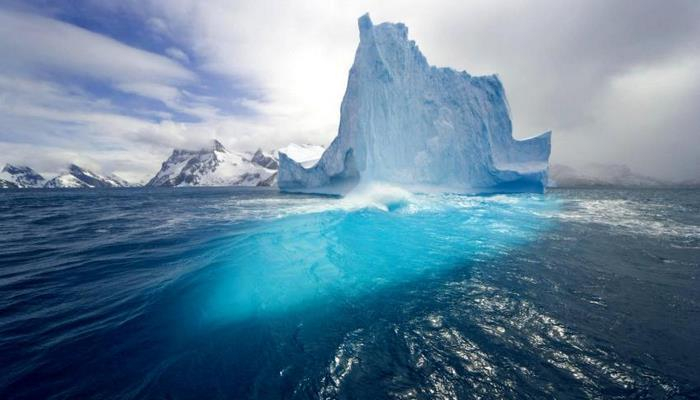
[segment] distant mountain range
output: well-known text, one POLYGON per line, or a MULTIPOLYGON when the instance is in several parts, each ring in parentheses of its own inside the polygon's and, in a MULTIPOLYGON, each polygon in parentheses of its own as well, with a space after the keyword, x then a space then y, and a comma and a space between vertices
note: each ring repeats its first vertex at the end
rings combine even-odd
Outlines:
POLYGON ((21 188, 42 187, 46 180, 39 174, 30 168, 25 166, 15 166, 7 163, 0 172, 0 188, 21 188))
POLYGON ((103 176, 73 164, 69 165, 66 171, 47 181, 39 174, 29 167, 6 164, 0 173, 0 188, 86 188, 109 187, 126 187, 130 185, 124 180, 115 175, 107 176, 103 176))
POLYGON ((682 187, 700 187, 700 179, 681 181, 673 181, 657 179, 636 173, 625 165, 592 163, 579 168, 574 168, 569 166, 558 164, 551 165, 549 169, 549 187, 610 187, 643 188, 682 187))
POLYGON ((74 164, 70 164, 67 171, 52 179, 46 182, 44 187, 49 188, 97 188, 120 187, 128 187, 129 185, 126 181, 115 175, 104 176, 82 168, 74 164))
MULTIPOLYGON (((195 150, 175 149, 167 160, 163 162, 160 171, 145 185, 170 187, 185 186, 276 186, 277 173, 280 152, 305 165, 313 165, 320 157, 324 150, 323 146, 291 144, 284 148, 268 152, 259 149, 255 152, 246 152, 228 151, 219 141, 214 141, 209 148, 195 150)), ((0 188, 96 188, 133 186, 115 175, 104 176, 73 164, 69 165, 66 171, 47 181, 30 167, 6 164, 0 175, 0 188)))
MULTIPOLYGON (((167 160, 162 163, 161 168, 154 177, 147 182, 146 186, 180 187, 185 186, 276 186, 279 163, 279 154, 283 153, 306 168, 313 166, 320 158, 325 149, 321 146, 305 144, 294 144, 268 152, 259 149, 254 152, 228 151, 219 141, 213 141, 210 147, 197 150, 175 149, 167 160)), ((597 164, 590 164, 577 168, 559 164, 552 164, 549 169, 549 187, 624 187, 631 188, 700 187, 700 179, 680 181, 668 181, 653 178, 636 173, 625 165, 597 164)), ((95 188, 136 186, 115 175, 101 175, 73 164, 69 165, 66 171, 47 181, 44 177, 29 167, 6 164, 0 172, 0 188, 95 188)))

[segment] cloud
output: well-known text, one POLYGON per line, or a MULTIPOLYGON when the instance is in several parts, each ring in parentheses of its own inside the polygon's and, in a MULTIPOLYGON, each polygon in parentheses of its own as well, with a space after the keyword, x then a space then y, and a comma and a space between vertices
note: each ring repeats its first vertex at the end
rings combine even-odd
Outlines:
POLYGON ((162 19, 154 17, 146 19, 146 25, 153 33, 164 35, 170 33, 167 24, 162 19))
POLYGON ((638 166, 638 170, 648 174, 660 176, 696 176, 700 168, 700 159, 697 155, 698 141, 700 134, 700 114, 696 112, 700 99, 700 54, 690 54, 685 57, 680 57, 630 69, 612 79, 607 91, 595 106, 595 111, 601 116, 597 126, 610 142, 609 146, 601 146, 598 150, 605 159, 618 157, 638 166), (661 159, 664 163, 649 162, 661 159), (639 132, 654 132, 646 135, 639 132))
POLYGON ((108 37, 50 18, 0 9, 0 54, 7 55, 0 58, 0 70, 5 71, 40 72, 44 71, 59 72, 91 77, 110 82, 179 82, 196 80, 195 75, 175 62, 166 57, 126 45, 108 37))
POLYGON ((158 83, 144 82, 126 82, 115 85, 115 87, 124 92, 136 94, 145 97, 156 99, 168 105, 174 105, 176 101, 180 96, 180 91, 175 87, 158 83))
POLYGON ((155 174, 151 173, 145 174, 142 171, 156 171, 160 165, 159 157, 165 157, 163 153, 154 151, 149 148, 138 148, 126 150, 122 149, 109 149, 86 152, 79 149, 74 150, 66 147, 58 146, 50 146, 39 144, 27 144, 0 142, 0 153, 4 154, 3 162, 19 165, 28 165, 44 176, 48 180, 66 170, 69 163, 74 163, 99 173, 109 174, 114 173, 132 183, 145 182, 155 174))
POLYGON ((190 63, 190 60, 187 54, 182 51, 182 50, 175 47, 170 47, 165 50, 166 54, 172 58, 177 60, 183 63, 188 64, 190 63))
MULTIPOLYGON (((109 100, 93 96, 79 88, 59 84, 51 81, 5 76, 0 76, 0 152, 3 156, 1 161, 29 165, 51 177, 70 163, 74 163, 107 173, 118 172, 126 178, 139 181, 152 176, 173 147, 201 147, 217 133, 207 123, 191 124, 179 123, 166 119, 159 122, 151 119, 127 114, 109 100), (131 162, 124 162, 130 158, 131 162)), ((158 95, 163 96, 170 94, 167 89, 158 95)), ((148 90, 151 88, 134 88, 134 90, 148 90)))
POLYGON ((29 164, 52 176, 70 162, 78 163, 99 171, 112 172, 118 167, 124 176, 141 180, 154 173, 162 160, 174 146, 198 146, 213 138, 214 132, 204 120, 215 120, 219 114, 219 109, 206 103, 208 99, 190 93, 183 88, 198 84, 199 79, 195 73, 166 57, 127 45, 105 36, 48 17, 0 9, 0 54, 7 55, 0 58, 0 146, 3 156, 2 161, 29 164), (168 108, 158 108, 150 104, 137 102, 134 108, 119 92, 158 101, 168 108), (202 118, 202 122, 189 125, 172 121, 174 112, 202 118), (127 157, 134 157, 131 163, 123 162, 127 157))

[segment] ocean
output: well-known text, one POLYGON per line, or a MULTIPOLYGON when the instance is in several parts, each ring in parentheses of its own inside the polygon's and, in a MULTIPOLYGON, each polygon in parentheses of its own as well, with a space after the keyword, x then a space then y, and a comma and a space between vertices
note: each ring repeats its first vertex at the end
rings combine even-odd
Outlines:
POLYGON ((376 186, 345 198, 284 194, 272 189, 218 188, 144 188, 73 190, 0 190, 0 399, 471 399, 700 398, 700 190, 554 189, 544 194, 475 196, 406 193, 399 189, 376 186))

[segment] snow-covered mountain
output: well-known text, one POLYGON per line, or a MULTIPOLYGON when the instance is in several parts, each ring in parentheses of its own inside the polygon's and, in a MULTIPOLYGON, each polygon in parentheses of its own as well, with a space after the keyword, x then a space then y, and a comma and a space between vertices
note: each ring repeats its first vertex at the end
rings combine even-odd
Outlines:
POLYGON ((274 170, 278 170, 278 159, 275 154, 270 154, 263 152, 260 148, 252 155, 251 162, 267 169, 274 170))
POLYGON ((604 186, 627 187, 654 187, 677 186, 675 183, 661 180, 635 173, 627 165, 591 163, 577 169, 566 165, 554 164, 550 167, 549 174, 550 181, 549 186, 554 187, 581 187, 604 186))
POLYGON ((32 188, 41 187, 45 184, 45 179, 31 168, 26 166, 17 166, 9 164, 6 164, 0 172, 0 187, 7 188, 32 188))
POLYGON ((274 154, 266 153, 260 150, 254 153, 228 151, 221 143, 215 140, 210 148, 193 151, 189 150, 176 149, 166 161, 162 163, 160 171, 148 182, 147 186, 271 186, 275 185, 278 165, 274 154))
POLYGON ((137 186, 141 186, 139 185, 133 185, 124 179, 115 174, 110 174, 103 178, 107 181, 115 186, 113 187, 124 187, 137 186))
POLYGON ((89 188, 90 186, 76 177, 71 174, 67 172, 59 175, 47 181, 44 187, 47 188, 89 188))
POLYGON ((279 188, 286 191, 345 194, 361 182, 380 181, 410 188, 467 192, 494 192, 543 191, 547 181, 548 161, 551 149, 549 132, 526 140, 515 140, 512 136, 512 126, 504 89, 497 76, 471 76, 467 72, 431 66, 413 41, 408 39, 406 26, 401 23, 385 23, 374 25, 367 14, 358 20, 360 40, 342 103, 338 135, 324 153, 321 159, 311 167, 306 167, 280 152, 279 188))
MULTIPOLYGON (((176 149, 162 165, 161 170, 145 186, 276 186, 279 153, 282 152, 292 159, 306 166, 312 166, 317 162, 324 150, 322 146, 307 144, 291 144, 283 148, 269 152, 259 149, 255 152, 236 152, 227 150, 219 141, 213 141, 211 148, 192 151, 176 149)), ((7 164, 0 174, 0 188, 20 188, 31 187, 64 188, 123 187, 131 186, 127 181, 115 175, 101 175, 75 165, 71 164, 66 171, 47 181, 31 168, 7 164)))
POLYGON ((18 188, 18 187, 15 183, 4 179, 0 179, 0 189, 7 189, 18 188))
POLYGON ((104 176, 82 168, 74 164, 70 164, 67 171, 46 182, 44 187, 49 188, 96 188, 119 187, 125 187, 129 186, 126 181, 114 175, 104 176))

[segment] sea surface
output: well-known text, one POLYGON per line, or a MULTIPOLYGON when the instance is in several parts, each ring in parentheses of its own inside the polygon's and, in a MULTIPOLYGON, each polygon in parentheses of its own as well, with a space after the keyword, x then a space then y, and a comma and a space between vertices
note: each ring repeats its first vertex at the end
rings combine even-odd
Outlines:
POLYGON ((220 188, 53 190, 7 190, 0 192, 0 399, 467 399, 700 398, 700 190, 551 190, 544 194, 478 196, 410 194, 396 188, 376 186, 344 198, 281 194, 271 189, 220 188))

